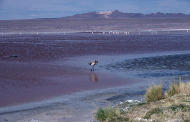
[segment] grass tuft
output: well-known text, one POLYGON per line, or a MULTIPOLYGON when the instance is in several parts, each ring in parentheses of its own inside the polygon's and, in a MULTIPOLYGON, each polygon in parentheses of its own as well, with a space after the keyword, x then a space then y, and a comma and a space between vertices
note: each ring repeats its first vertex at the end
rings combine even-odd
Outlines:
POLYGON ((162 85, 154 85, 146 91, 145 98, 147 102, 154 102, 160 100, 164 98, 162 91, 162 85))
POLYGON ((102 122, 106 122, 104 121, 109 122, 118 122, 116 121, 121 122, 129 121, 128 120, 128 118, 122 117, 121 114, 122 113, 120 109, 114 108, 108 107, 110 108, 106 108, 102 109, 103 108, 98 109, 98 111, 96 113, 95 117, 98 121, 102 122))
POLYGON ((96 113, 95 117, 98 121, 102 122, 106 120, 106 118, 105 111, 101 108, 100 107, 96 113))
POLYGON ((170 87, 168 91, 167 90, 167 95, 171 97, 172 96, 176 94, 179 94, 180 92, 180 90, 179 83, 173 83, 170 87))
POLYGON ((170 87, 170 88, 167 92, 166 94, 168 94, 166 95, 170 97, 175 95, 178 94, 184 94, 189 95, 190 93, 190 82, 184 83, 185 82, 181 82, 177 83, 173 83, 170 87))

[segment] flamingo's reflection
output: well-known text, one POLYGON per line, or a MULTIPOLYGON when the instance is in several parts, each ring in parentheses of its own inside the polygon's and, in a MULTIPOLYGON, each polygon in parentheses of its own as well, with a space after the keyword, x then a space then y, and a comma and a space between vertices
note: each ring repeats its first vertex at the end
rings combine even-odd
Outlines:
POLYGON ((94 82, 98 82, 98 77, 95 72, 91 72, 90 75, 90 81, 94 82))

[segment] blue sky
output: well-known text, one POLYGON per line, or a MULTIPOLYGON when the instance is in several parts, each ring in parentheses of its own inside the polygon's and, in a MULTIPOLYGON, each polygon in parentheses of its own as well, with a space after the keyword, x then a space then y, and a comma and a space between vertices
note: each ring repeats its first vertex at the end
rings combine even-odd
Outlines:
POLYGON ((19 19, 40 18, 54 18, 68 16, 80 13, 95 11, 96 11, 119 10, 123 12, 140 13, 151 13, 155 12, 174 13, 183 13, 190 14, 190 0, 0 0, 0 20, 5 19, 19 19))

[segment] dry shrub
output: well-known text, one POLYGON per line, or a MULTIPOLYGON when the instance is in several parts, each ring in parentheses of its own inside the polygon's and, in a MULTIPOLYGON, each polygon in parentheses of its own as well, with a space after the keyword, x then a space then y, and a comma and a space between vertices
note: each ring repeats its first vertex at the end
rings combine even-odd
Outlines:
POLYGON ((190 93, 190 82, 184 83, 185 82, 180 82, 178 83, 173 83, 170 87, 170 88, 167 92, 166 94, 169 96, 172 96, 176 94, 184 94, 189 95, 190 93))
POLYGON ((163 99, 162 86, 163 85, 154 85, 146 91, 145 98, 147 102, 153 102, 157 101, 161 99, 163 99))
POLYGON ((180 82, 180 93, 188 95, 190 94, 190 82, 184 83, 185 82, 180 82))
POLYGON ((179 83, 173 83, 170 87, 168 91, 167 92, 168 97, 169 96, 173 96, 173 95, 181 93, 180 92, 180 90, 179 83))

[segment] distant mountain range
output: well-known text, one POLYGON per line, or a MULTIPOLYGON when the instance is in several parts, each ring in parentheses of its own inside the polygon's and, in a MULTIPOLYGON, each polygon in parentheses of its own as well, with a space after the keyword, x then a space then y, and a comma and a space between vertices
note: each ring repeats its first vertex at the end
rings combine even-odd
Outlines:
POLYGON ((65 18, 78 18, 82 19, 80 18, 89 19, 111 19, 124 18, 122 19, 129 18, 133 18, 148 17, 190 17, 190 15, 182 13, 160 13, 160 12, 148 14, 136 13, 127 13, 121 12, 117 10, 113 11, 109 11, 99 12, 92 12, 80 14, 78 14, 71 16, 65 18))
POLYGON ((116 10, 116 11, 94 12, 92 12, 65 17, 59 18, 45 18, 37 19, 15 20, 0 20, 0 33, 17 32, 15 33, 26 32, 75 32, 96 31, 135 31, 154 30, 158 30, 179 29, 190 29, 190 15, 185 14, 181 13, 153 13, 149 14, 133 13, 124 13, 116 10))

